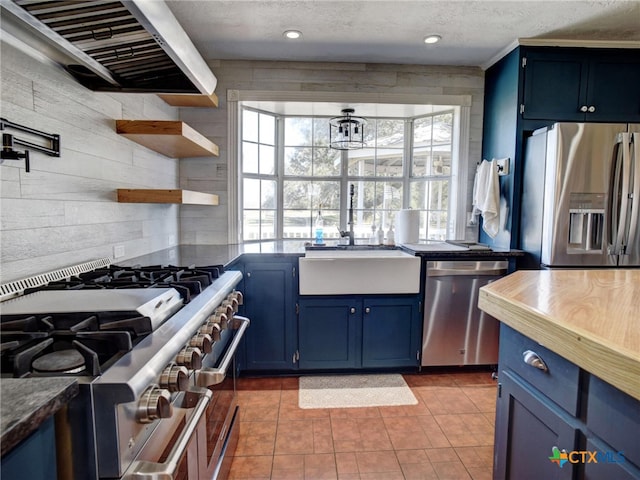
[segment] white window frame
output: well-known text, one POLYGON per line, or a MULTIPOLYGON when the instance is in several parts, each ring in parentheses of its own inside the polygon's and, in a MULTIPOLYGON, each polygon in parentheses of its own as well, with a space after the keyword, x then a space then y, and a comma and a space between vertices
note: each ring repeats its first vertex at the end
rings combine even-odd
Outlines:
MULTIPOLYGON (((305 102, 309 103, 322 102, 353 104, 361 103, 423 105, 450 105, 455 107, 455 122, 452 143, 452 162, 449 223, 455 238, 464 238, 466 223, 467 197, 468 189, 471 95, 423 95, 401 94, 383 94, 348 92, 341 93, 333 92, 299 92, 227 90, 228 129, 228 217, 229 221, 228 238, 229 243, 243 243, 240 206, 242 205, 242 176, 240 170, 239 156, 241 152, 241 110, 243 102, 305 102)), ((342 203, 346 204, 346 195, 341 195, 342 203)), ((408 182, 403 190, 408 195, 408 182)))

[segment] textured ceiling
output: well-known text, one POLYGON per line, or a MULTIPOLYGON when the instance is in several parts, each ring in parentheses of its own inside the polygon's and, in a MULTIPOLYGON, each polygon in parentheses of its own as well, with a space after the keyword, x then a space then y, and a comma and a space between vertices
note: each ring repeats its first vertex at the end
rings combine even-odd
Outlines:
POLYGON ((360 0, 256 0, 166 0, 169 6, 205 59, 281 60, 482 66, 520 38, 634 41, 640 46, 640 0, 562 0, 550 1, 436 0, 406 1, 360 0), (303 31, 302 40, 286 41, 282 34, 287 28, 303 31), (441 43, 428 46, 421 40, 431 33, 442 35, 441 43))

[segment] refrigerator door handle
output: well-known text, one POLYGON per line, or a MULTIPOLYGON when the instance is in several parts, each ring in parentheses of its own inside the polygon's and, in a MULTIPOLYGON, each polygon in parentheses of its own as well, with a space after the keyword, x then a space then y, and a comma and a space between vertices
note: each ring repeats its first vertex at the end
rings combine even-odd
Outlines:
POLYGON ((620 152, 620 142, 616 142, 613 149, 610 175, 609 178, 609 184, 607 208, 607 213, 606 228, 609 244, 608 251, 609 255, 617 255, 616 244, 617 229, 619 225, 619 209, 617 203, 618 196, 616 194, 620 189, 620 175, 621 171, 620 152))
POLYGON ((629 133, 621 133, 618 138, 614 155, 612 166, 609 199, 609 208, 610 238, 613 243, 612 247, 609 253, 612 255, 619 255, 623 253, 623 244, 626 232, 627 215, 629 194, 630 166, 630 162, 629 133), (620 163, 620 148, 622 152, 620 163))
POLYGON ((627 253, 635 245, 638 226, 638 218, 640 214, 640 156, 639 152, 640 142, 640 133, 635 132, 630 135, 630 147, 632 147, 633 153, 632 160, 630 154, 631 166, 633 173, 633 181, 631 191, 631 197, 632 201, 627 243, 627 253))

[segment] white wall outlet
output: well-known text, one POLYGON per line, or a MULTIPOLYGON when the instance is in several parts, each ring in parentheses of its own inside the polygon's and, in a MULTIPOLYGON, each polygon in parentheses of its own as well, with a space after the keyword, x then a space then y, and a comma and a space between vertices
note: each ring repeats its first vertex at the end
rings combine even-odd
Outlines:
POLYGON ((113 248, 113 255, 114 259, 120 258, 124 256, 125 254, 125 246, 123 245, 115 245, 113 248))

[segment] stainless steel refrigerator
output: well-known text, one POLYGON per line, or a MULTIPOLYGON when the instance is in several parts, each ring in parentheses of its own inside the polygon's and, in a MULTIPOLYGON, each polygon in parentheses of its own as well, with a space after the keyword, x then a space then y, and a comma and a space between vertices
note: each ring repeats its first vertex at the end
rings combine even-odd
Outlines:
POLYGON ((640 124, 557 123, 552 126, 535 131, 526 141, 525 148, 520 231, 520 248, 529 253, 527 267, 595 267, 640 266, 640 124))

